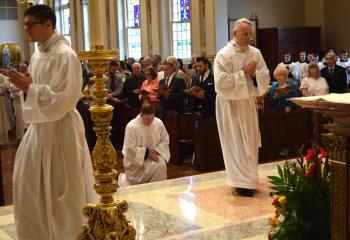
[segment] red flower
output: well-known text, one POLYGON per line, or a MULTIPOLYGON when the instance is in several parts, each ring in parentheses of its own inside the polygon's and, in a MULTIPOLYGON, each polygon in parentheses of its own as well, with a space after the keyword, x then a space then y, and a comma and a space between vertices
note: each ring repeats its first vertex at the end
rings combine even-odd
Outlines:
POLYGON ((320 146, 319 150, 320 148, 320 153, 322 156, 323 157, 328 157, 329 153, 328 155, 328 152, 327 152, 322 148, 320 146))
POLYGON ((276 205, 278 202, 279 197, 277 197, 273 200, 272 205, 276 205))
POLYGON ((316 153, 314 149, 308 149, 307 151, 307 155, 305 156, 306 160, 310 161, 310 159, 311 161, 316 153))
POLYGON ((316 168, 316 166, 313 162, 312 165, 311 163, 306 173, 305 172, 305 176, 312 176, 316 168))

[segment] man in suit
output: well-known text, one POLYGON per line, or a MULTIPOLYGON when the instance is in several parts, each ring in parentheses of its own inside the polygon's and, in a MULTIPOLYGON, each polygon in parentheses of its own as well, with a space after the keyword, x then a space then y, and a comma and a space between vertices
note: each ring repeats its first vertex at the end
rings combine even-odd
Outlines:
POLYGON ((142 72, 142 67, 140 63, 135 63, 132 65, 132 69, 133 75, 126 79, 126 80, 124 84, 123 93, 124 97, 128 99, 128 104, 133 108, 141 107, 141 104, 139 100, 139 93, 141 86, 143 82, 146 78, 142 72))
POLYGON ((167 110, 172 110, 176 111, 180 113, 184 112, 184 94, 183 90, 184 90, 186 86, 185 84, 185 80, 181 78, 175 77, 176 67, 172 63, 166 60, 163 64, 164 78, 160 80, 159 87, 160 89, 164 89, 169 88, 170 92, 166 91, 158 96, 160 103, 159 116, 162 120, 164 115, 167 110))
POLYGON ((215 116, 215 104, 216 94, 214 84, 214 77, 210 69, 210 64, 209 60, 205 57, 196 57, 196 64, 198 72, 198 75, 193 79, 192 86, 196 86, 200 87, 204 91, 196 92, 192 95, 194 96, 193 101, 193 105, 192 112, 200 112, 204 117, 208 117, 215 116))
POLYGON ((329 93, 344 93, 344 92, 347 82, 346 70, 343 67, 336 65, 336 56, 334 53, 330 52, 326 54, 325 58, 327 65, 327 66, 321 69, 321 76, 325 78, 329 87, 329 93))

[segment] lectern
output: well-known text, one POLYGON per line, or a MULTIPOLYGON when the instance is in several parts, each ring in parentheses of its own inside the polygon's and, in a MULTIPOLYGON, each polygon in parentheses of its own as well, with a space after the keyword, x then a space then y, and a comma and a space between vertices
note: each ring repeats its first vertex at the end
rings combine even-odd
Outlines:
POLYGON ((319 112, 325 114, 333 119, 333 123, 324 125, 331 133, 322 134, 322 140, 327 150, 330 153, 331 173, 331 232, 332 240, 341 240, 350 239, 350 94, 330 94, 330 95, 299 98, 292 99, 292 101, 304 108, 307 108, 315 112, 319 112))

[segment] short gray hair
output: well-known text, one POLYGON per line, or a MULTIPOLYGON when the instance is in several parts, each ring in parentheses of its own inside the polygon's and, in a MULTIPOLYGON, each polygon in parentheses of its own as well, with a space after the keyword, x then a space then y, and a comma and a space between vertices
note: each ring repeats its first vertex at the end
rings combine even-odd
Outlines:
POLYGON ((178 65, 177 58, 173 56, 168 56, 166 60, 166 61, 170 62, 177 70, 178 65))
POLYGON ((234 25, 232 31, 235 31, 240 24, 245 23, 251 26, 252 26, 252 23, 249 19, 245 18, 239 18, 241 19, 237 19, 234 23, 234 25))

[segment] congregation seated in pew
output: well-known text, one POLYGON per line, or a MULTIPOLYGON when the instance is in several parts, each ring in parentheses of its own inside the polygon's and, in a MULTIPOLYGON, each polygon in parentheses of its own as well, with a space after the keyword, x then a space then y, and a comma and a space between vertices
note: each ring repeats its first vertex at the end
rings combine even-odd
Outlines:
POLYGON ((193 78, 191 84, 190 89, 186 90, 186 93, 190 95, 189 102, 190 108, 192 112, 197 112, 201 113, 203 117, 210 117, 215 116, 215 108, 216 94, 214 84, 214 76, 210 68, 210 64, 209 60, 205 57, 196 57, 196 66, 198 73, 193 78))
POLYGON ((158 75, 156 71, 152 66, 149 66, 144 69, 145 77, 146 75, 146 80, 144 80, 141 86, 139 97, 140 102, 142 102, 146 101, 154 107, 156 111, 157 112, 159 108, 159 100, 157 97, 157 93, 155 90, 159 88, 159 80, 158 75))
POLYGON ((287 81, 288 76, 289 72, 288 71, 285 67, 281 66, 277 66, 277 67, 274 72, 274 77, 276 78, 277 82, 273 82, 271 87, 270 90, 269 98, 271 106, 273 111, 284 111, 288 114, 292 109, 296 109, 298 107, 293 103, 287 100, 290 98, 298 96, 298 92, 295 85, 291 82, 287 81))
POLYGON ((310 63, 308 67, 308 76, 303 79, 302 80, 300 88, 301 92, 304 97, 310 96, 327 95, 329 92, 329 87, 326 80, 322 77, 320 71, 319 67, 317 63, 310 63))

